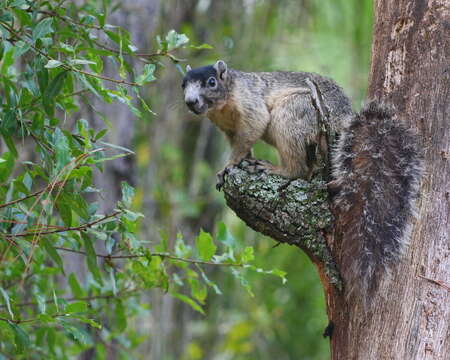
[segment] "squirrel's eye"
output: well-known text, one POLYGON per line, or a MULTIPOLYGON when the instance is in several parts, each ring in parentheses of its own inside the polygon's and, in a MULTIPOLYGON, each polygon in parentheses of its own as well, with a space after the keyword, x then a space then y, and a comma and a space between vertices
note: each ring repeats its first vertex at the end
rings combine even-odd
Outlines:
POLYGON ((208 86, 211 87, 215 87, 216 85, 216 79, 212 77, 211 76, 208 80, 208 86))

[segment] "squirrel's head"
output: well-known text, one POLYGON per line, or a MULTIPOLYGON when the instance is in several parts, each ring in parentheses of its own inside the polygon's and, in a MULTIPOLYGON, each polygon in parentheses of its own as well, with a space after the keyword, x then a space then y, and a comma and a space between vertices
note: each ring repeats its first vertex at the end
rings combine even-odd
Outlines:
POLYGON ((226 62, 220 60, 215 63, 216 64, 193 69, 188 65, 186 68, 187 72, 183 79, 182 86, 184 93, 184 100, 189 109, 196 114, 203 114, 224 102, 227 93, 226 86, 226 82, 228 74, 226 62))

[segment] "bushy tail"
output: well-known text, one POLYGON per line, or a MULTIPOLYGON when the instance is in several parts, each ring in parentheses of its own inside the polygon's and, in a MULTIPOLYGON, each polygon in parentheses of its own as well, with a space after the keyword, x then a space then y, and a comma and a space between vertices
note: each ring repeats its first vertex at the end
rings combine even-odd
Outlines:
POLYGON ((337 193, 333 199, 337 217, 338 233, 342 235, 341 272, 345 282, 346 294, 356 292, 362 295, 368 303, 378 286, 380 280, 399 259, 409 240, 409 221, 414 213, 414 203, 418 190, 421 173, 421 158, 417 149, 415 136, 399 122, 394 122, 392 108, 375 101, 367 104, 359 114, 355 114, 343 131, 338 143, 333 162, 334 183, 337 193))

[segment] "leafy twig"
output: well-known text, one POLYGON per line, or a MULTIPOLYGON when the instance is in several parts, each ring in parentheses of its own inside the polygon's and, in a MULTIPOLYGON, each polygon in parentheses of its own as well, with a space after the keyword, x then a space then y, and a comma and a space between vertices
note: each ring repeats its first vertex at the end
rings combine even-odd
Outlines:
POLYGON ((46 231, 32 232, 27 232, 16 234, 10 234, 2 233, 0 234, 6 238, 21 237, 39 235, 45 235, 64 232, 71 231, 79 231, 84 230, 97 224, 108 219, 116 216, 123 211, 118 210, 111 214, 104 216, 101 218, 94 221, 77 226, 71 227, 66 227, 58 229, 46 231))
MULTIPOLYGON (((120 296, 133 294, 145 290, 137 288, 129 290, 125 289, 114 294, 109 294, 95 295, 83 297, 79 297, 63 298, 63 300, 67 302, 82 301, 89 301, 103 299, 108 299, 120 297, 120 296)), ((14 307, 19 307, 34 306, 39 304, 36 302, 26 302, 14 304, 14 307)), ((49 304, 54 303, 54 299, 47 300, 43 303, 49 304)), ((0 305, 0 308, 5 308, 7 305, 0 305)))
MULTIPOLYGON (((48 190, 50 186, 51 185, 46 186, 46 187, 31 194, 26 196, 19 199, 13 200, 9 202, 2 204, 0 204, 0 209, 4 208, 26 200, 33 197, 38 195, 48 190)), ((61 181, 56 184, 58 185, 62 183, 61 181)))
MULTIPOLYGON (((94 77, 103 80, 120 84, 123 84, 131 86, 139 86, 139 84, 132 82, 127 81, 123 79, 120 80, 108 77, 100 74, 96 74, 76 68, 65 63, 61 63, 61 67, 69 71, 73 71, 87 76, 94 77)), ((49 60, 57 61, 38 48, 32 43, 31 43, 21 36, 11 27, 6 23, 0 20, 0 23, 12 34, 21 40, 29 45, 34 51, 43 56, 49 60)))
MULTIPOLYGON (((154 252, 156 253, 142 254, 116 255, 95 254, 98 257, 114 260, 117 259, 127 259, 158 256, 160 257, 178 261, 186 262, 196 264, 205 265, 226 266, 243 267, 243 264, 239 263, 217 263, 208 261, 204 261, 179 257, 166 253, 154 252)), ((86 252, 62 247, 54 247, 58 250, 76 253, 83 255, 86 255, 86 252)))
MULTIPOLYGON (((0 321, 3 321, 17 324, 24 323, 28 323, 37 321, 41 320, 38 318, 33 318, 21 320, 22 319, 17 319, 17 320, 0 317, 0 321)), ((67 314, 63 313, 59 313, 57 314, 49 315, 54 318, 60 317, 67 316, 67 314)))

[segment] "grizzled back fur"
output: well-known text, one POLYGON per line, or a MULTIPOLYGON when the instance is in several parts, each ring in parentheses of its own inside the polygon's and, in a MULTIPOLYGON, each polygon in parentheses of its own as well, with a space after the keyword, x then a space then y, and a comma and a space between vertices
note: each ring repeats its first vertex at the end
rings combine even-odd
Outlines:
POLYGON ((342 255, 341 271, 345 281, 347 294, 351 294, 354 290, 361 291, 361 297, 370 300, 378 286, 381 278, 399 259, 409 240, 409 221, 414 212, 414 201, 417 194, 421 172, 421 158, 418 152, 414 135, 399 122, 394 122, 392 109, 373 100, 367 104, 360 113, 354 116, 343 132, 338 144, 333 165, 333 173, 338 192, 334 199, 334 204, 338 218, 338 232, 343 236, 341 248, 346 252, 342 255))

